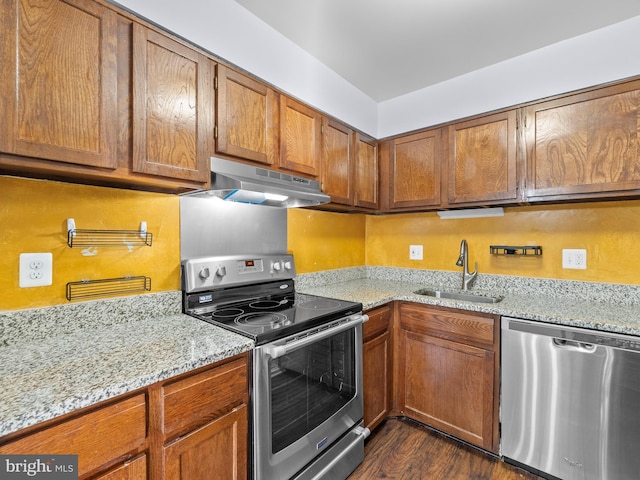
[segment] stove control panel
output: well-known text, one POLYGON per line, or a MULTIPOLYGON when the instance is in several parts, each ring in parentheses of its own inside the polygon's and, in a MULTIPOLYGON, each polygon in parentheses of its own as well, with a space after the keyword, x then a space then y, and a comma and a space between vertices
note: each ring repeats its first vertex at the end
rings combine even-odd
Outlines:
POLYGON ((275 280, 287 280, 295 277, 295 266, 292 254, 270 254, 268 255, 203 257, 185 260, 182 265, 183 289, 189 293, 206 290, 246 284, 246 285, 275 280))
POLYGON ((238 274, 256 274, 264 271, 263 264, 263 259, 246 259, 244 260, 240 260, 237 262, 238 274))

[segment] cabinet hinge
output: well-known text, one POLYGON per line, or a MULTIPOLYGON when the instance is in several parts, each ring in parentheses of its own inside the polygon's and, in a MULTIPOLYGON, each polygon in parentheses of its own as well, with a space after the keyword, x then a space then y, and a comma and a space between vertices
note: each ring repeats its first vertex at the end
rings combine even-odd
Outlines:
POLYGON ((215 75, 214 80, 214 90, 217 90, 218 88, 218 77, 219 76, 215 75))
POLYGON ((214 127, 214 139, 217 139, 218 135, 218 127, 216 124, 214 127))

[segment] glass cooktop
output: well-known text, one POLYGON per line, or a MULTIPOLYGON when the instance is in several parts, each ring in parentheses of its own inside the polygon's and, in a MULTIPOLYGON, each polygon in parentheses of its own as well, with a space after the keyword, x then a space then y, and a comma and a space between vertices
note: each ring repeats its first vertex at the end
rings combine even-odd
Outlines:
POLYGON ((261 344, 301 332, 346 316, 362 312, 362 304, 358 303, 323 297, 298 293, 291 291, 284 294, 262 296, 229 303, 203 305, 210 299, 205 292, 197 295, 204 298, 199 307, 186 312, 198 318, 252 338, 257 344, 261 344))

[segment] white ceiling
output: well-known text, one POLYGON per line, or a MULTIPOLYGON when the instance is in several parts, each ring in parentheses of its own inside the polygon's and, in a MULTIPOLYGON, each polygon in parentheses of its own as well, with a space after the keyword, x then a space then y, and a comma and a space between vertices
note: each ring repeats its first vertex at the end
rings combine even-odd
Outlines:
POLYGON ((380 102, 406 94, 594 30, 640 15, 640 0, 357 0, 234 0, 298 45, 374 100, 380 102))

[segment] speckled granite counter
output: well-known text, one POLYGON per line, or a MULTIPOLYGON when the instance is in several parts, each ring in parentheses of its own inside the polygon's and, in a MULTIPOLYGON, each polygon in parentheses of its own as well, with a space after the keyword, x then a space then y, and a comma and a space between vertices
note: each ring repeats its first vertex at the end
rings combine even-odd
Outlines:
POLYGON ((491 304, 441 299, 415 294, 416 290, 423 288, 440 289, 455 291, 460 288, 461 274, 456 272, 430 271, 379 267, 359 267, 299 275, 296 280, 296 290, 306 293, 362 302, 365 310, 396 300, 402 300, 449 307, 577 327, 635 335, 640 335, 640 286, 568 281, 497 275, 479 275, 470 291, 493 296, 505 296, 501 303, 491 304))
POLYGON ((181 295, 179 291, 119 298, 29 310, 0 312, 0 437, 23 428, 215 362, 254 348, 251 340, 180 313, 181 295))

